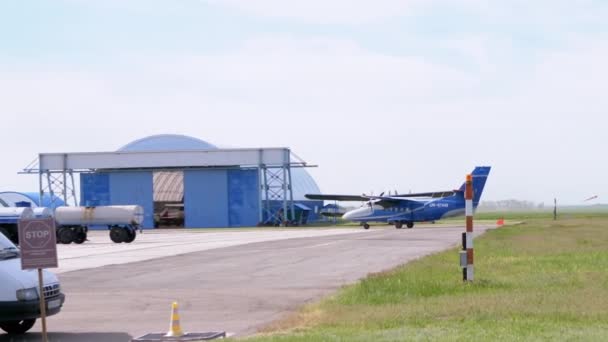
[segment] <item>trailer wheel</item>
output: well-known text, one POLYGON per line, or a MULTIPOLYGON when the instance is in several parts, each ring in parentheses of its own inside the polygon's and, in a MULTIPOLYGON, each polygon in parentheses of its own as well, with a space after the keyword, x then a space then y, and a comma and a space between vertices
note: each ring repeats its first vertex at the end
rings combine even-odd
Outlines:
POLYGON ((125 242, 128 238, 127 233, 125 229, 120 227, 112 227, 110 230, 110 239, 115 243, 120 243, 125 242))
POLYGON ((75 236, 73 241, 77 244, 81 244, 85 242, 87 238, 87 236, 86 231, 85 233, 83 229, 78 229, 74 234, 75 236))
POLYGON ((64 244, 68 244, 72 243, 75 239, 74 233, 72 229, 63 227, 59 229, 57 233, 57 237, 60 243, 64 244))
POLYGON ((123 242, 129 243, 133 242, 135 240, 136 236, 136 231, 132 229, 125 229, 125 232, 126 230, 128 236, 126 240, 123 242))
POLYGON ((15 321, 1 322, 0 324, 0 328, 10 334, 23 334, 29 330, 34 326, 36 319, 28 319, 24 320, 15 321))

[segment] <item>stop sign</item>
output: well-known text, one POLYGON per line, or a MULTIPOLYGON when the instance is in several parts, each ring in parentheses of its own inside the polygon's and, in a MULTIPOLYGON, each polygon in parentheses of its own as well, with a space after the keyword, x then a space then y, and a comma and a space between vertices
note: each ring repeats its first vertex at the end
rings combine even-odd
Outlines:
POLYGON ((28 222, 24 229, 23 233, 25 236, 24 242, 30 247, 39 249, 44 247, 51 243, 51 236, 52 230, 43 222, 40 223, 40 225, 36 222, 28 222))
POLYGON ((50 217, 45 219, 24 219, 19 221, 19 241, 21 248, 21 257, 22 269, 26 269, 49 268, 58 267, 55 228, 55 221, 50 217))

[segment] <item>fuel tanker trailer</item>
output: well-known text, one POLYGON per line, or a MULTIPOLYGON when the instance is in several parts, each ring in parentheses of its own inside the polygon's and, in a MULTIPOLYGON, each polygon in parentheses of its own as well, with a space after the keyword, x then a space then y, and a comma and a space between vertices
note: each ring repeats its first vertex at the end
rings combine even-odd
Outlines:
POLYGON ((33 210, 34 217, 38 219, 47 218, 52 218, 53 216, 53 210, 47 207, 34 207, 33 210))
POLYGON ((109 230, 109 235, 111 240, 116 243, 124 242, 129 243, 133 242, 136 237, 136 232, 143 222, 144 215, 143 208, 137 205, 128 205, 120 206, 77 207, 59 207, 55 209, 55 219, 57 227, 57 240, 61 243, 68 244, 72 242, 80 244, 86 241, 88 230, 90 226, 107 226, 109 230))
POLYGON ((35 217, 32 209, 28 207, 0 207, 0 234, 3 234, 16 245, 19 241, 18 236, 18 224, 19 220, 24 219, 30 219, 35 217))

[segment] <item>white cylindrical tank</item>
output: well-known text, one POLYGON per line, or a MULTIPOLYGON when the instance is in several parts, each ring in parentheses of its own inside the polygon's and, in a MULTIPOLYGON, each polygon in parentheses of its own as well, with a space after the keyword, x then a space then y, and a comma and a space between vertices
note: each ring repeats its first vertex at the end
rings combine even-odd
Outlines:
POLYGON ((11 222, 17 223, 21 219, 27 219, 34 218, 33 210, 28 207, 0 207, 0 221, 6 223, 11 222))
POLYGON ((126 205, 124 206, 109 206, 87 207, 59 207, 55 209, 55 219, 58 225, 140 225, 143 221, 143 207, 136 205, 126 205))
POLYGON ((38 207, 33 209, 33 214, 35 218, 46 218, 53 217, 53 213, 51 209, 46 207, 38 207))

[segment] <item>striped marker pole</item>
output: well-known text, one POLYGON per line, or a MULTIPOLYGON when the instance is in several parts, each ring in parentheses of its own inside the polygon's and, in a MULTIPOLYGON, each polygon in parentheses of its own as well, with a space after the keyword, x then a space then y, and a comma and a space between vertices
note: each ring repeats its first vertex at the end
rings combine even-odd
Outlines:
POLYGON ((472 175, 469 173, 466 177, 465 198, 466 231, 463 241, 463 248, 466 252, 466 265, 463 269, 463 281, 473 281, 474 277, 474 259, 473 236, 473 196, 472 175))

